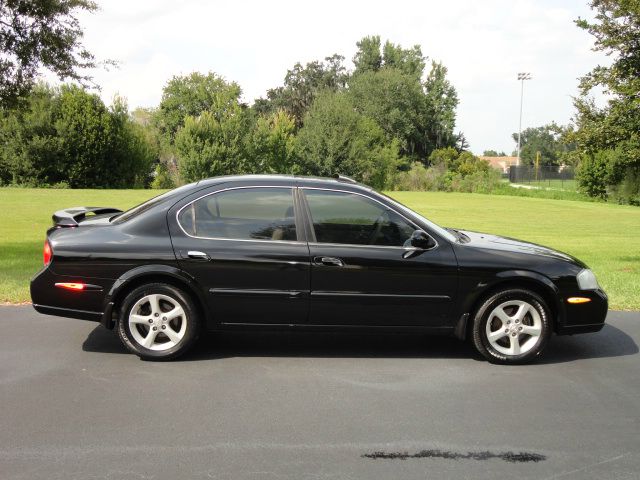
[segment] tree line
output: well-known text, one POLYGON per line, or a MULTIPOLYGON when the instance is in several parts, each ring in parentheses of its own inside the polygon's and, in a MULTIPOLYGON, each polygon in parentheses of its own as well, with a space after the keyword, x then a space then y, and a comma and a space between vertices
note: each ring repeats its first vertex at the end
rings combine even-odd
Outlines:
MULTIPOLYGON (((286 72, 283 83, 249 106, 241 101, 241 86, 212 72, 173 77, 165 86, 159 106, 151 109, 138 109, 128 115, 126 101, 117 98, 109 107, 86 88, 93 84, 87 70, 111 61, 97 59, 82 46, 82 30, 76 16, 79 11, 94 11, 98 6, 91 0, 12 0, 0 3, 0 184, 85 187, 165 187, 209 176, 238 173, 346 174, 377 187, 490 190, 497 180, 484 163, 470 153, 464 134, 454 132, 458 97, 443 64, 428 60, 418 45, 406 48, 372 35, 359 40, 351 69, 340 54, 296 66, 286 72), (40 67, 76 84, 53 87, 37 82, 40 67)), ((580 94, 574 101, 576 113, 570 126, 549 125, 523 130, 521 158, 531 164, 539 153, 542 165, 576 164, 579 188, 590 196, 640 204, 640 81, 640 0, 591 0, 594 20, 577 19, 576 24, 594 37, 594 49, 611 57, 610 66, 599 66, 580 79, 580 94), (591 96, 593 90, 606 92, 606 105, 598 106, 591 96)))
POLYGON ((243 103, 241 86, 212 72, 175 76, 164 87, 160 103, 156 108, 135 110, 128 116, 125 101, 117 98, 111 106, 105 106, 98 96, 78 86, 53 87, 40 83, 18 98, 15 106, 2 108, 0 119, 0 180, 4 183, 99 188, 141 187, 151 185, 162 188, 217 175, 252 173, 281 173, 326 176, 340 173, 379 188, 392 187, 413 165, 430 165, 430 156, 439 149, 453 149, 459 156, 466 144, 463 135, 454 133, 457 94, 447 77, 447 67, 425 57, 419 46, 405 48, 387 41, 383 45, 379 36, 369 36, 358 42, 352 69, 348 69, 343 56, 335 55, 303 65, 298 63, 286 73, 282 86, 268 90, 267 94, 250 105, 243 103))

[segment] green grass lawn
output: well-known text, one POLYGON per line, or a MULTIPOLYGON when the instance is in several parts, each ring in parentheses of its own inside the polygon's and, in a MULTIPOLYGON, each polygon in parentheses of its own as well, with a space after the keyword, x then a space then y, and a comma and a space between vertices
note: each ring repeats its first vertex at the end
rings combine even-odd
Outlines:
POLYGON ((529 181, 524 181, 516 182, 517 184, 530 186, 538 188, 547 188, 557 190, 577 191, 577 182, 575 179, 565 180, 557 179, 537 180, 533 179, 529 181))
MULTIPOLYGON (((494 195, 430 192, 391 192, 392 196, 441 225, 509 236, 542 244, 573 254, 587 263, 595 272, 601 284, 610 296, 610 306, 615 309, 640 310, 640 208, 600 203, 494 195)), ((69 190, 0 188, 0 302, 23 302, 29 300, 28 281, 41 266, 42 246, 46 230, 51 224, 51 215, 55 210, 79 205, 116 207, 126 209, 161 192, 148 190, 69 190)))

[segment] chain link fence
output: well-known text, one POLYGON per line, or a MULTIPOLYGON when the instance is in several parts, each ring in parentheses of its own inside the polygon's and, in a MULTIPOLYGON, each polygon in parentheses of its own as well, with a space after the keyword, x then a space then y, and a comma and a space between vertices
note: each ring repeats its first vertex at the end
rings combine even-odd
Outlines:
POLYGON ((519 166, 510 166, 508 177, 510 182, 516 184, 527 185, 533 188, 538 188, 577 191, 577 184, 575 178, 575 172, 573 167, 561 166, 542 166, 538 167, 526 165, 519 166))

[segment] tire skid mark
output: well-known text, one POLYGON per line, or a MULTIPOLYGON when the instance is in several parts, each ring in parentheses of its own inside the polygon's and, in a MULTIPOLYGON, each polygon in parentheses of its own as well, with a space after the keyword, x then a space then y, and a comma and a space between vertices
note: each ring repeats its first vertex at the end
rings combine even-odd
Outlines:
POLYGON ((511 463, 541 462, 548 458, 544 455, 528 452, 504 452, 494 453, 489 451, 467 452, 455 452, 436 449, 422 450, 415 453, 401 452, 390 452, 378 451, 362 455, 362 457, 371 459, 402 460, 421 458, 439 458, 451 460, 461 460, 468 459, 482 461, 493 459, 499 459, 511 463))

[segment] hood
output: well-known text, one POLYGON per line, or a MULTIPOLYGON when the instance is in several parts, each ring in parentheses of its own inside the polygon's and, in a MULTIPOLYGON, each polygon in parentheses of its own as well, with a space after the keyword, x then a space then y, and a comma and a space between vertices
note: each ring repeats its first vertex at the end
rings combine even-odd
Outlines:
POLYGON ((572 263, 586 269, 586 265, 578 259, 568 254, 544 246, 507 237, 503 237, 485 233, 457 230, 461 233, 467 236, 469 240, 465 243, 470 246, 475 247, 513 253, 517 253, 548 257, 572 263))

